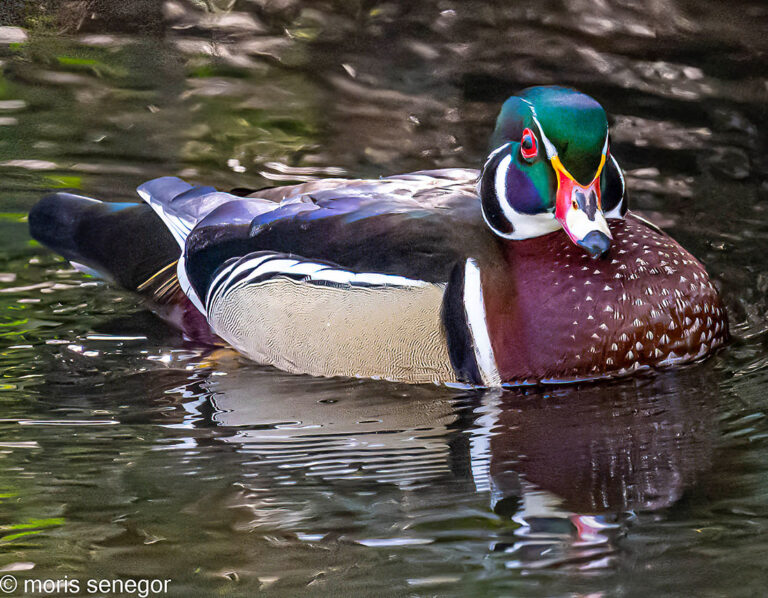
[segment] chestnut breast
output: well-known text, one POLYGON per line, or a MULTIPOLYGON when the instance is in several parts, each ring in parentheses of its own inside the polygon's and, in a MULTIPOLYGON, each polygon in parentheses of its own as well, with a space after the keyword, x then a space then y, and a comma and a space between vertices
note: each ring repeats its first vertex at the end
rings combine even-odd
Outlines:
POLYGON ((728 338, 727 314, 702 264, 670 237, 659 233, 629 215, 627 219, 608 221, 615 241, 606 257, 594 261, 561 231, 523 241, 504 242, 505 264, 484 269, 482 282, 489 334, 500 377, 505 382, 569 381, 624 374, 645 367, 673 365, 702 357, 723 344, 728 338))

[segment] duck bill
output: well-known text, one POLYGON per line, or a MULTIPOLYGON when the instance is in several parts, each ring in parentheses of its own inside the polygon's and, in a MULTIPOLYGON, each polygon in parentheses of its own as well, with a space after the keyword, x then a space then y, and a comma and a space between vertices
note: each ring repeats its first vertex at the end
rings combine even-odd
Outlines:
POLYGON ((553 161, 558 178, 558 187, 556 197, 556 207, 555 216, 573 242, 584 249, 594 258, 600 257, 606 254, 610 248, 612 240, 612 236, 601 207, 599 169, 597 175, 589 185, 583 186, 576 182, 559 163, 556 157, 553 161))

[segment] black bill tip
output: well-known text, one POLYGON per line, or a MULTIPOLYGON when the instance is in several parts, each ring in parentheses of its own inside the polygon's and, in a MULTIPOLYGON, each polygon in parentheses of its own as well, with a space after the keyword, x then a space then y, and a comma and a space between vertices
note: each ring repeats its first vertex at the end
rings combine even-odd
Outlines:
POLYGON ((593 230, 586 235, 578 244, 586 250, 592 258, 596 258, 604 256, 609 251, 611 244, 611 239, 603 233, 599 231, 593 230))

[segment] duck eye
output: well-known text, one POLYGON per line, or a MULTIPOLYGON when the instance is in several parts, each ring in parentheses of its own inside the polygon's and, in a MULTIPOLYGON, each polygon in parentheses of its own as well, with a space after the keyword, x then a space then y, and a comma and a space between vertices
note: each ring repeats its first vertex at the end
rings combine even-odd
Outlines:
POLYGON ((523 132, 521 143, 521 154, 524 159, 530 161, 536 157, 537 153, 537 144, 536 139, 533 133, 530 129, 526 128, 523 132))

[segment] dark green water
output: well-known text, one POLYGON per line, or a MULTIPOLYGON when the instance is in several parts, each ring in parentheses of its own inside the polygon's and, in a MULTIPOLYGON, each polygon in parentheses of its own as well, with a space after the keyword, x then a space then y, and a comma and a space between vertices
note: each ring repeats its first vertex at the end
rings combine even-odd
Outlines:
POLYGON ((213 3, 208 12, 191 3, 133 0, 120 3, 74 1, 56 18, 54 1, 45 12, 11 1, 0 18, 23 29, 0 29, 0 572, 26 580, 170 579, 171 596, 338 595, 361 596, 765 596, 768 519, 768 133, 768 8, 761 0, 725 2, 453 1, 398 2, 262 0, 213 3), (536 83, 567 83, 595 95, 612 115, 614 152, 626 169, 633 206, 665 228, 706 264, 725 296, 735 341, 703 365, 613 383, 491 393, 290 376, 186 344, 125 294, 85 277, 28 239, 24 214, 38 197, 52 188, 72 188, 103 199, 127 200, 142 181, 166 173, 225 188, 277 184, 334 175, 375 176, 425 168, 480 165, 499 102, 518 89, 536 83))

